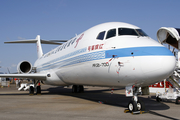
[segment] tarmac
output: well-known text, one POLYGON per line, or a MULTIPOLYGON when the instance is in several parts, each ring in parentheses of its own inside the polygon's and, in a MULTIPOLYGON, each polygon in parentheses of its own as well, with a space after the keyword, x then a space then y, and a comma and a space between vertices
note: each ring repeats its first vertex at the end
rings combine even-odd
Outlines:
POLYGON ((72 93, 71 87, 66 88, 55 86, 46 85, 42 85, 42 95, 36 95, 30 96, 28 91, 18 91, 13 83, 10 87, 6 87, 0 88, 0 120, 43 120, 120 120, 118 119, 125 120, 153 120, 151 119, 158 120, 180 120, 180 105, 175 104, 175 102, 168 101, 164 101, 160 103, 156 102, 155 94, 148 95, 144 96, 138 96, 145 104, 147 113, 141 114, 136 114, 134 115, 130 113, 124 113, 124 110, 127 109, 127 105, 131 98, 125 96, 125 89, 114 89, 113 94, 111 94, 111 89, 106 87, 95 87, 85 86, 85 90, 84 93, 72 93))

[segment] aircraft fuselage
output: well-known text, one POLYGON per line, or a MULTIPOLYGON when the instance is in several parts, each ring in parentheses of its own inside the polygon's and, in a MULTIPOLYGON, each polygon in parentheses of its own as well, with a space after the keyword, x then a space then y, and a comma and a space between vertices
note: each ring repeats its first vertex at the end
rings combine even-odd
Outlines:
POLYGON ((119 22, 114 22, 108 23, 101 24, 91 28, 68 41, 49 52, 44 55, 36 61, 34 65, 38 73, 44 73, 49 74, 45 83, 55 85, 85 85, 100 86, 119 87, 130 86, 134 85, 139 87, 140 86, 147 86, 156 82, 161 81, 171 75, 175 68, 175 58, 173 54, 166 48, 140 31, 141 29, 133 25, 128 24, 119 22))

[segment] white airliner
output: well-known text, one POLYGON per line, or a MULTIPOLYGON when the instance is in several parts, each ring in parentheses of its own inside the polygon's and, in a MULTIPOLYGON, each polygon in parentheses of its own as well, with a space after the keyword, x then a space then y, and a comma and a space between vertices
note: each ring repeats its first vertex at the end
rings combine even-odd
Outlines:
MULTIPOLYGON (((84 90, 83 85, 94 86, 121 87, 126 87, 126 95, 131 93, 133 97, 131 101, 129 102, 128 107, 130 111, 144 110, 144 104, 138 99, 139 87, 141 87, 142 93, 148 93, 148 86, 155 83, 159 82, 163 80, 172 74, 175 68, 176 61, 174 55, 169 50, 159 43, 152 39, 144 32, 138 27, 133 25, 121 22, 111 22, 107 23, 104 23, 93 27, 67 41, 61 41, 61 45, 47 53, 43 54, 41 43, 50 44, 55 44, 54 42, 41 40, 39 35, 33 40, 28 40, 9 42, 4 43, 37 43, 38 58, 33 67, 28 61, 22 61, 18 66, 18 70, 19 74, 1 74, 0 77, 9 77, 30 78, 34 79, 35 87, 37 93, 41 93, 41 87, 36 85, 39 81, 43 81, 43 83, 52 85, 63 86, 73 85, 72 90, 74 92, 81 92, 84 90), (30 72, 34 69, 34 73, 30 72)), ((34 93, 34 89, 31 85, 30 89, 30 93, 34 93)))

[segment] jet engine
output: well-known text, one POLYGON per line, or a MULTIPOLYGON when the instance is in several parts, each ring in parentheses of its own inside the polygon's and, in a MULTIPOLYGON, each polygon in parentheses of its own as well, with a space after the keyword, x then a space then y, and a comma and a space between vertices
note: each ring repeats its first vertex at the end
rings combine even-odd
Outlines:
POLYGON ((23 61, 19 63, 17 67, 18 72, 23 74, 26 73, 31 73, 33 67, 32 66, 30 62, 26 61, 23 61))

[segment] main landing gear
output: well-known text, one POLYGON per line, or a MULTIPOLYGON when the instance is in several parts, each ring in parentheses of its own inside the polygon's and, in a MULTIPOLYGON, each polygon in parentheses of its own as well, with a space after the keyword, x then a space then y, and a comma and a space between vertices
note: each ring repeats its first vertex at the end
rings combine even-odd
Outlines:
POLYGON ((72 93, 83 93, 84 92, 84 88, 83 85, 73 85, 72 88, 72 93))
POLYGON ((29 95, 34 95, 34 91, 36 91, 36 95, 41 95, 41 90, 40 81, 36 81, 34 80, 33 84, 34 82, 34 86, 30 86, 29 91, 29 95))

